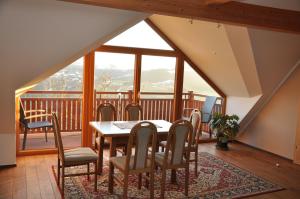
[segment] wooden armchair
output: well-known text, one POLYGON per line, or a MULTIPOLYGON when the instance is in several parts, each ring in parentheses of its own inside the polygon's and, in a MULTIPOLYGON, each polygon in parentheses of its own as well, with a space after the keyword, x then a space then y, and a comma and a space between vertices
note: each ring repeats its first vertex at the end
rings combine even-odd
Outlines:
POLYGON ((94 178, 95 182, 94 186, 94 190, 97 191, 97 161, 98 157, 97 155, 91 148, 87 147, 80 147, 72 149, 66 150, 64 150, 63 144, 61 136, 60 127, 57 117, 55 113, 52 113, 52 118, 54 131, 55 141, 55 145, 58 150, 57 176, 57 183, 59 187, 60 185, 60 177, 62 177, 62 184, 61 191, 63 196, 64 194, 64 181, 65 177, 78 176, 83 175, 87 175, 87 178, 90 179, 90 174, 94 174, 94 178), (87 173, 79 173, 65 174, 65 168, 68 167, 79 166, 81 165, 87 165, 87 173), (90 163, 94 163, 95 167, 95 171, 94 172, 90 172, 90 163), (62 170, 62 173, 60 173, 60 170, 62 170))
POLYGON ((113 186, 114 180, 123 185, 123 198, 127 199, 128 180, 128 176, 132 174, 138 174, 138 188, 141 189, 142 174, 145 173, 148 175, 144 176, 147 180, 147 187, 150 180, 150 198, 154 198, 154 168, 155 164, 154 161, 155 151, 152 149, 150 157, 148 154, 150 145, 153 149, 156 147, 157 137, 157 130, 155 125, 150 122, 140 122, 133 127, 130 133, 127 148, 127 155, 119 157, 111 157, 109 161, 109 185, 108 189, 110 193, 113 193, 113 186), (114 176, 114 168, 117 168, 124 175, 124 179, 122 180, 114 176), (135 144, 135 152, 132 156, 132 149, 135 144))
POLYGON ((19 100, 20 104, 20 123, 22 127, 23 125, 24 130, 23 135, 24 133, 22 148, 22 150, 25 150, 28 130, 41 128, 44 129, 46 142, 48 141, 47 134, 47 128, 49 128, 53 127, 52 123, 47 120, 38 121, 34 122, 30 122, 31 119, 36 118, 40 118, 47 119, 52 114, 45 114, 46 111, 44 110, 25 110, 23 105, 21 99, 19 100))
POLYGON ((179 120, 174 122, 170 128, 164 152, 159 152, 155 154, 155 161, 156 165, 160 167, 162 171, 161 184, 161 198, 164 198, 165 187, 166 175, 166 169, 174 169, 185 168, 185 195, 188 196, 189 171, 190 153, 186 153, 190 151, 192 140, 192 136, 193 128, 190 122, 186 120, 179 120))
POLYGON ((139 104, 135 103, 130 104, 126 105, 125 110, 125 116, 126 120, 131 121, 143 120, 142 119, 143 113, 142 108, 139 104))

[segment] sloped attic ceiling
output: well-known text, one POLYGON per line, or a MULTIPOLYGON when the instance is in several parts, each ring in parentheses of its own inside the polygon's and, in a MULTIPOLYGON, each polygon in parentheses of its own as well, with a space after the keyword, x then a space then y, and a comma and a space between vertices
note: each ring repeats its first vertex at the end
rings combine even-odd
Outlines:
POLYGON ((157 15, 152 15, 150 19, 206 74, 227 96, 244 97, 252 97, 268 93, 277 86, 279 82, 293 67, 297 62, 300 57, 300 35, 292 34, 235 26, 182 18, 157 15))
MULTIPOLYGON (((224 25, 215 23, 197 20, 191 20, 183 18, 163 16, 159 15, 154 15, 149 18, 181 49, 226 95, 234 96, 247 97, 254 93, 247 86, 242 73, 239 67, 239 63, 232 48, 230 38, 229 39, 224 25)), ((251 50, 246 53, 250 53, 250 55, 244 55, 249 59, 248 66, 254 68, 255 68, 254 64, 251 50)), ((239 33, 244 35, 248 33, 244 29, 240 27, 241 31, 239 33)), ((249 41, 245 35, 246 39, 242 38, 244 41, 248 42, 248 46, 250 46, 249 41)), ((257 79, 254 74, 252 78, 257 79)), ((259 88, 255 88, 255 90, 259 90, 259 88)), ((252 74, 248 74, 248 76, 252 74)))

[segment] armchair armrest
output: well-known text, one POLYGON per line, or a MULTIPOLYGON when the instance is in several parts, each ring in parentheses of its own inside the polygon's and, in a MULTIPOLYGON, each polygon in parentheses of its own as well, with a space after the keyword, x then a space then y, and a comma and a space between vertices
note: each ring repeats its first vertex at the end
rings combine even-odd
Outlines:
POLYGON ((39 112, 43 113, 46 112, 45 110, 41 109, 37 110, 30 110, 24 111, 25 113, 26 115, 26 113, 39 112))
POLYGON ((25 118, 25 119, 29 119, 41 117, 48 117, 53 115, 50 114, 37 114, 39 115, 34 115, 26 117, 25 118))

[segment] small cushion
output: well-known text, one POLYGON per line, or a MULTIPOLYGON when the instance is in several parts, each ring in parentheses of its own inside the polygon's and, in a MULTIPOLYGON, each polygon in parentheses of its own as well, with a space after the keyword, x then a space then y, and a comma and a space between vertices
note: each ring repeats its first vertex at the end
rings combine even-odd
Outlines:
POLYGON ((27 128, 31 129, 40 128, 47 127, 51 127, 53 126, 52 123, 51 123, 47 121, 40 121, 36 122, 32 122, 27 124, 27 128))
MULTIPOLYGON (((112 157, 110 158, 110 162, 114 164, 117 168, 124 171, 125 169, 126 157, 128 156, 120 156, 116 157, 112 157)), ((129 169, 133 169, 134 163, 134 156, 131 156, 129 164, 129 169)), ((150 159, 147 159, 146 167, 149 168, 151 167, 151 163, 150 159)))
POLYGON ((71 162, 82 162, 97 161, 98 156, 97 155, 91 148, 87 147, 79 147, 74 149, 66 150, 64 151, 65 161, 66 163, 71 162))

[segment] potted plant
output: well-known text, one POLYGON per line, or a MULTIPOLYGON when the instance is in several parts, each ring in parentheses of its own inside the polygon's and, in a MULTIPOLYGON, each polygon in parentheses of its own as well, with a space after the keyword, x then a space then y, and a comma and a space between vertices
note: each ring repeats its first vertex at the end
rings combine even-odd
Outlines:
POLYGON ((212 120, 210 122, 210 126, 215 134, 216 134, 217 140, 217 148, 225 150, 228 150, 228 141, 234 139, 237 134, 239 130, 239 126, 238 122, 239 118, 237 115, 225 115, 218 113, 216 113, 212 118, 212 120))

